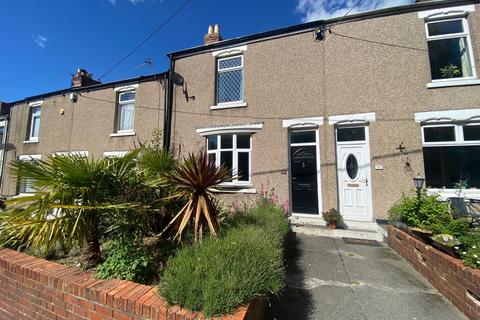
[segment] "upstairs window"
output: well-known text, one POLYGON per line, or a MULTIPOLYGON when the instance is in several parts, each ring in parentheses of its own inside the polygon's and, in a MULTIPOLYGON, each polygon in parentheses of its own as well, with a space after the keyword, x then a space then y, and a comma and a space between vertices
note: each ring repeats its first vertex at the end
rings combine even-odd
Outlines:
POLYGON ((136 95, 135 91, 130 91, 128 92, 123 92, 119 93, 118 98, 117 114, 116 125, 116 129, 117 133, 134 132, 134 125, 135 103, 135 95, 136 95))
POLYGON ((457 79, 474 78, 476 77, 470 36, 466 16, 461 18, 427 21, 426 26, 427 38, 432 80, 436 81, 457 79))
POLYGON ((229 57, 217 59, 217 76, 216 101, 217 105, 228 103, 241 102, 244 100, 243 67, 243 54, 229 57))
POLYGON ((426 178, 426 184, 428 188, 437 188, 456 189, 456 186, 459 182, 466 181, 468 188, 480 188, 480 123, 474 122, 468 122, 464 123, 449 123, 434 125, 426 125, 422 127, 423 135, 423 149, 424 163, 426 178))
POLYGON ((30 106, 29 119, 29 125, 28 140, 31 141, 38 141, 39 135, 40 126, 41 112, 41 105, 32 105, 30 106))
POLYGON ((230 172, 231 176, 238 176, 233 181, 225 184, 249 184, 251 181, 251 134, 221 134, 207 136, 207 153, 210 159, 213 159, 218 167, 221 165, 225 166, 230 172))

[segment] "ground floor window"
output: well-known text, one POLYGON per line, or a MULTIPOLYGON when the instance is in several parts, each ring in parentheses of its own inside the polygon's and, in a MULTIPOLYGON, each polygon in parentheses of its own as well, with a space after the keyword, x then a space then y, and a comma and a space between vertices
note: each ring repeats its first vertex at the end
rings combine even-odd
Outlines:
MULTIPOLYGON (((20 177, 19 180, 18 187, 19 193, 33 193, 37 190, 35 190, 34 185, 36 180, 32 178, 28 177, 20 177)), ((41 159, 41 155, 21 155, 18 160, 25 161, 35 161, 41 159)))
POLYGON ((428 188, 437 188, 456 189, 459 184, 463 184, 471 188, 480 188, 480 123, 467 123, 457 124, 452 123, 448 124, 423 126, 423 151, 426 180, 426 184, 428 188))
POLYGON ((217 135, 211 135, 207 136, 207 152, 209 157, 214 160, 217 166, 224 165, 229 170, 231 175, 235 177, 231 183, 232 184, 246 184, 251 182, 251 134, 219 134, 217 135))

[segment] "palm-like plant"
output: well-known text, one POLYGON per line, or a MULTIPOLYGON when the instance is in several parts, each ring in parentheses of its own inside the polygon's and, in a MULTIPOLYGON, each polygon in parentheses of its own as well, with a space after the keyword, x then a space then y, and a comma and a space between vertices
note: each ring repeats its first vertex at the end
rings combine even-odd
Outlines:
POLYGON ((173 174, 167 173, 166 176, 169 180, 176 184, 177 192, 176 196, 188 199, 186 205, 177 213, 164 230, 164 232, 173 225, 177 226, 176 232, 174 239, 181 241, 182 236, 186 228, 189 224, 193 226, 194 236, 195 242, 202 239, 204 226, 208 226, 209 230, 212 235, 217 235, 219 228, 218 218, 215 209, 212 205, 213 194, 211 190, 214 187, 225 182, 231 181, 232 177, 230 173, 224 166, 216 167, 215 163, 204 151, 196 155, 192 153, 189 154, 182 164, 178 165, 173 174))
POLYGON ((94 265, 100 261, 100 230, 102 219, 107 215, 115 211, 134 208, 135 204, 125 203, 117 204, 114 200, 118 187, 132 171, 135 162, 131 161, 132 154, 121 160, 101 159, 96 160, 75 156, 50 157, 46 160, 30 161, 12 161, 10 171, 20 177, 33 179, 36 192, 32 195, 19 197, 8 201, 9 209, 0 215, 0 241, 4 244, 8 244, 17 247, 45 247, 47 253, 51 246, 58 242, 71 243, 75 242, 84 246, 85 261, 86 265, 94 265))

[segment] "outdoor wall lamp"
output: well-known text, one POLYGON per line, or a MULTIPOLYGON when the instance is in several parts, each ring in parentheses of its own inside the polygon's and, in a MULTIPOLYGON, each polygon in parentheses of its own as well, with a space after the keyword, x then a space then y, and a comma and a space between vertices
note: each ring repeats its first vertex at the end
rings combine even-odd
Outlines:
POLYGON ((418 195, 420 194, 420 191, 423 187, 425 180, 426 179, 419 174, 416 175, 413 179, 416 190, 418 195))

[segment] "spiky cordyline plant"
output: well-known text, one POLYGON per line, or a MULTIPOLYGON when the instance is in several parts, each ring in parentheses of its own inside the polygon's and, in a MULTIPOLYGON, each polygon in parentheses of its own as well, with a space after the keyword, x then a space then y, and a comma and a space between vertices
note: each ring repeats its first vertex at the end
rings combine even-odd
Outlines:
POLYGON ((202 239, 204 227, 208 226, 209 230, 212 235, 217 235, 219 228, 217 213, 212 205, 213 192, 210 189, 224 182, 232 181, 232 177, 228 169, 223 166, 216 167, 215 163, 204 151, 197 154, 190 153, 184 160, 183 163, 177 166, 174 174, 166 174, 166 177, 176 184, 177 188, 177 197, 184 197, 188 199, 187 203, 175 216, 167 226, 162 233, 173 225, 178 226, 174 238, 180 241, 186 228, 190 223, 193 227, 195 242, 202 239))

